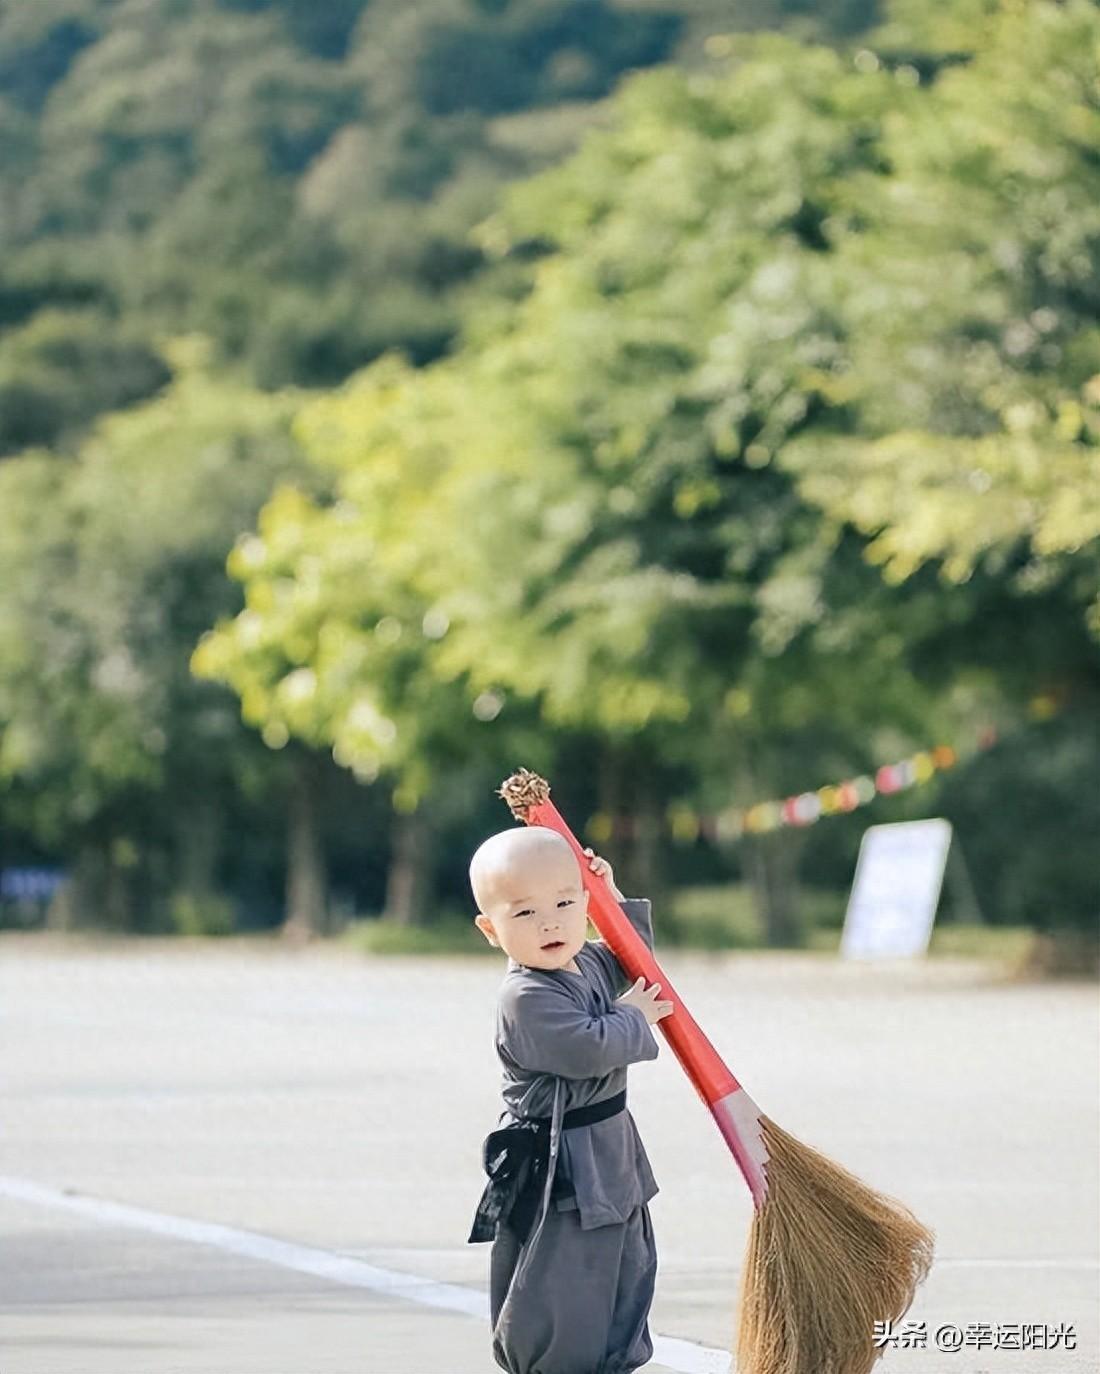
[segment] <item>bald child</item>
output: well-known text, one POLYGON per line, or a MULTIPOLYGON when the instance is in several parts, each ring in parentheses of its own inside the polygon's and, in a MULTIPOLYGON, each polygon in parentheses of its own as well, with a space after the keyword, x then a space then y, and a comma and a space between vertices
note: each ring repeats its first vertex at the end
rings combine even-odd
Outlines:
MULTIPOLYGON (((482 1159, 489 1177, 469 1239, 493 1242, 489 1265, 493 1358, 510 1374, 627 1374, 648 1362, 654 1352, 647 1323, 658 1265, 648 1204, 658 1189, 626 1099, 627 1065, 656 1058, 659 1049, 651 1027, 674 1008, 658 998, 660 984, 630 983, 607 944, 586 939, 588 896, 574 852, 561 834, 533 825, 494 834, 475 852, 469 869, 480 931, 509 957, 497 1004, 495 1045, 502 1068, 503 1113, 485 1142, 482 1159)), ((586 850, 589 867, 603 879, 648 947, 654 948, 649 900, 623 898, 608 862, 586 850)))

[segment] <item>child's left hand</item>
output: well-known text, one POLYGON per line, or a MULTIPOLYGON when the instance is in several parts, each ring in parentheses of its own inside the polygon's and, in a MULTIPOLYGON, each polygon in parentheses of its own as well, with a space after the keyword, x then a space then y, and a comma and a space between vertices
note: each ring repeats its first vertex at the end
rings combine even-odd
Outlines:
POLYGON ((590 858, 589 866, 592 871, 605 880, 612 895, 618 901, 624 900, 624 895, 615 885, 612 867, 607 860, 595 854, 591 848, 585 848, 584 853, 590 858))

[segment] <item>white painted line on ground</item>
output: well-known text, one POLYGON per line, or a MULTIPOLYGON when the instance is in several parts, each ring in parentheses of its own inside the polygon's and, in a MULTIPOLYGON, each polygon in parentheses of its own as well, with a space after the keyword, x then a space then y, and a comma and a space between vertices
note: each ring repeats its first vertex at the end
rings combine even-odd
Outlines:
POLYGON ((731 1362, 729 1353, 716 1348, 703 1346, 681 1339, 653 1334, 653 1360, 676 1371, 687 1371, 691 1374, 728 1374, 731 1362))
POLYGON ((468 1288, 435 1282, 413 1275, 386 1270, 334 1253, 235 1228, 152 1211, 122 1203, 50 1188, 25 1179, 0 1176, 0 1196, 75 1213, 105 1224, 127 1227, 207 1246, 350 1286, 369 1289, 381 1294, 486 1319, 488 1314, 486 1295, 468 1288))
MULTIPOLYGON (((68 1211, 108 1225, 122 1226, 201 1245, 371 1292, 489 1321, 487 1294, 460 1285, 446 1284, 378 1267, 354 1258, 215 1223, 198 1221, 38 1184, 32 1180, 0 1175, 0 1196, 27 1203, 68 1211)), ((653 1334, 654 1359, 681 1374, 727 1374, 730 1363, 729 1353, 681 1339, 653 1334)))

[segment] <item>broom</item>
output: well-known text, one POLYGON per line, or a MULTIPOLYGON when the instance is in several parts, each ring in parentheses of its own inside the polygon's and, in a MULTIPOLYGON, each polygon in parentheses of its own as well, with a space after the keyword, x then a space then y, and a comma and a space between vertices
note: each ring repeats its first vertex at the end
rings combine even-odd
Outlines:
POLYGON ((736 1356, 739 1374, 868 1374, 884 1349, 873 1344, 875 1322, 896 1322, 909 1307, 931 1264, 934 1236, 901 1202, 876 1192, 817 1151, 800 1142, 765 1116, 737 1081, 679 999, 670 982, 605 885, 589 868, 586 855, 549 797, 549 786, 540 776, 522 768, 504 782, 499 792, 517 820, 557 830, 574 848, 590 898, 589 915, 628 976, 661 983, 662 997, 673 1003, 673 1012, 657 1023, 713 1117, 753 1196, 754 1212, 743 1265, 736 1356))

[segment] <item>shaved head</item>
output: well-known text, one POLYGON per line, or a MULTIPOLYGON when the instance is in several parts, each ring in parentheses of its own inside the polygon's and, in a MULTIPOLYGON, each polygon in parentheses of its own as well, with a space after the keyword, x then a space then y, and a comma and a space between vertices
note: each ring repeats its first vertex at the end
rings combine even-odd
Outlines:
POLYGON ((579 876, 580 869, 569 843, 556 830, 540 826, 523 826, 496 833, 483 842, 472 857, 469 870, 470 883, 475 900, 482 912, 491 901, 495 882, 500 876, 514 872, 530 862, 540 863, 549 861, 568 862, 579 876))

